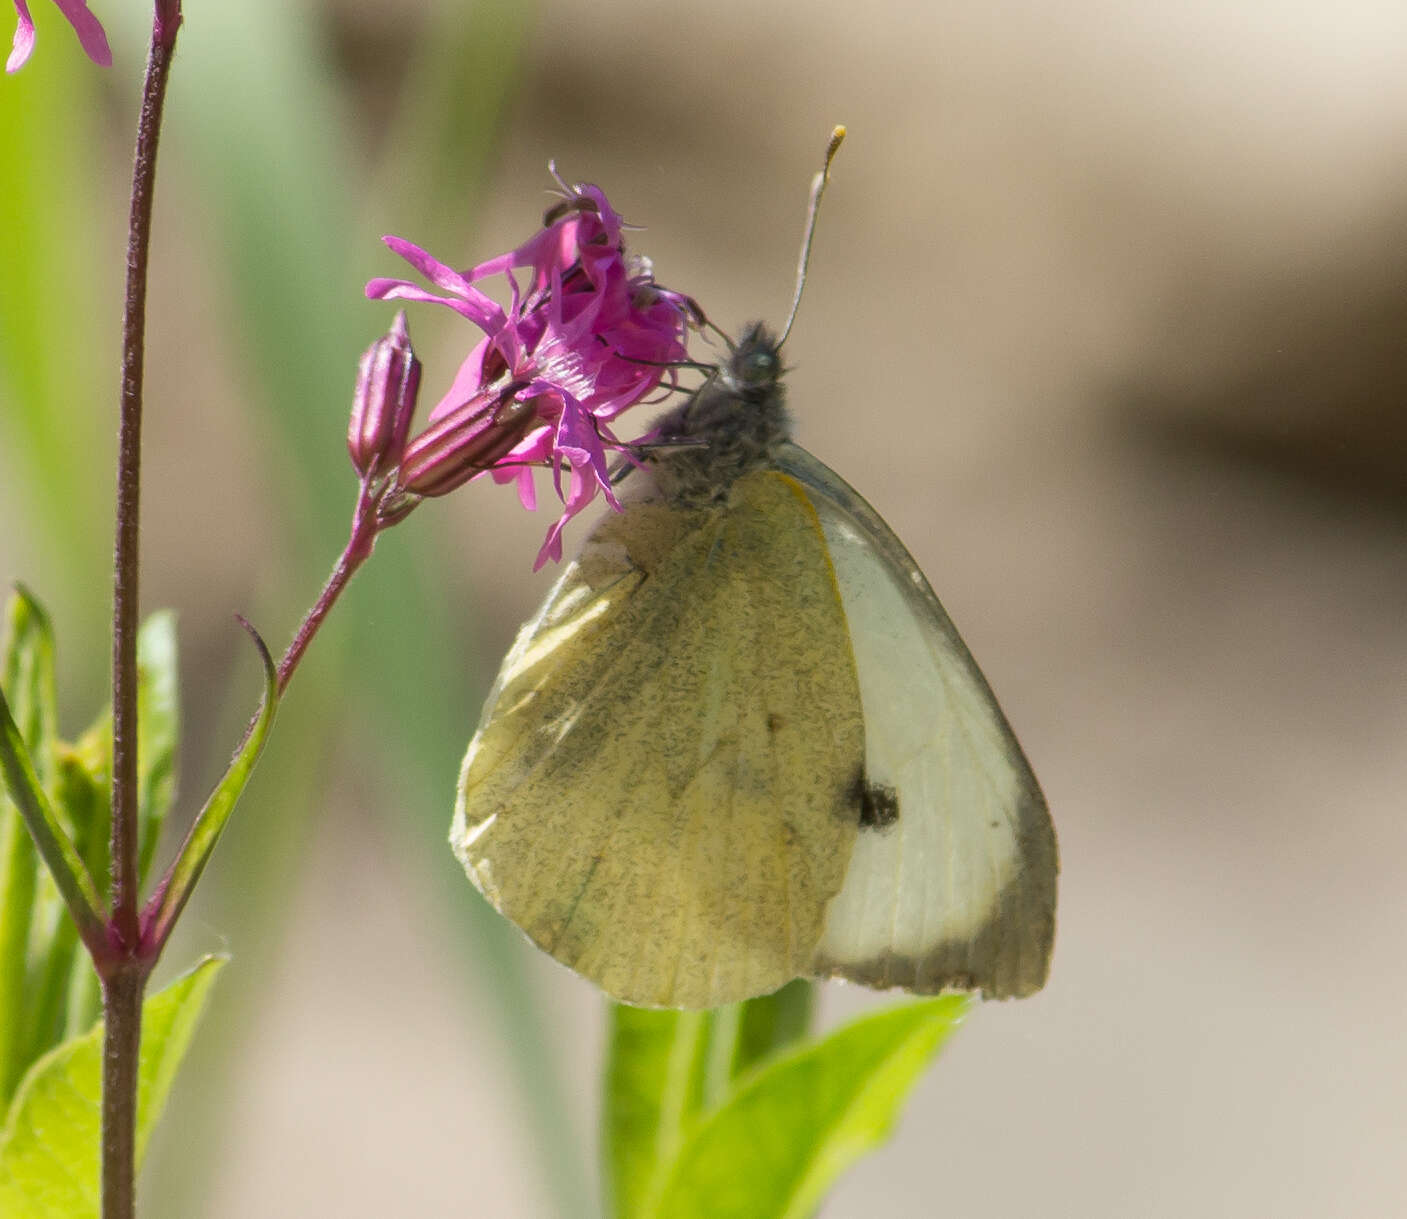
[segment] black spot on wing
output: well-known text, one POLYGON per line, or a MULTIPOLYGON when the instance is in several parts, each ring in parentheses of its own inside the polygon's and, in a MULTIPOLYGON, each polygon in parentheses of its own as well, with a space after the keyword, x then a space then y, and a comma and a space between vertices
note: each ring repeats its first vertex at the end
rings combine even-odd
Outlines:
POLYGON ((884 829, 896 823, 899 817, 899 804, 896 790, 892 787, 873 784, 866 784, 860 811, 860 824, 862 828, 877 829, 884 829))
POLYGON ((847 789, 847 806, 853 810, 862 829, 882 830, 896 823, 899 817, 899 804, 897 792, 892 786, 871 783, 861 769, 847 789))

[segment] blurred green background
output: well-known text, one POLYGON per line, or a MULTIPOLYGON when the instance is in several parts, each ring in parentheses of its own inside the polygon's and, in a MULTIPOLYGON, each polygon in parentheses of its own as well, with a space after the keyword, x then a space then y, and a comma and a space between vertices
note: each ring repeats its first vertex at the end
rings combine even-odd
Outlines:
MULTIPOLYGON (((149 333, 144 604, 179 610, 187 742, 180 773, 187 819, 217 776, 258 694, 258 669, 231 615, 242 611, 279 648, 313 598, 344 537, 354 489, 342 437, 357 357, 392 312, 361 298, 365 279, 401 271, 377 237, 396 231, 463 265, 518 243, 546 205, 546 161, 605 186, 665 284, 693 293, 722 326, 785 312, 808 181, 832 123, 851 126, 822 218, 809 295, 788 351, 800 439, 868 495, 913 548, 991 679, 1045 784, 1063 841, 1062 919, 1051 986, 1036 1000, 980 1010, 923 1084, 895 1143, 848 1178, 827 1215, 1387 1215, 1403 1209, 1403 857, 1407 850, 1407 324, 1407 11, 1367 0, 1301 5, 913 5, 389 2, 189 4, 163 138, 149 333)), ((233 952, 143 1182, 154 1215, 590 1215, 600 1001, 485 910, 444 846, 456 767, 498 658, 550 579, 529 569, 550 516, 523 514, 510 490, 476 484, 385 536, 293 684, 270 749, 165 963, 171 972, 212 946, 233 952)), ((103 698, 123 229, 146 5, 97 4, 117 55, 112 71, 92 69, 54 9, 38 0, 35 58, 0 87, 0 578, 35 588, 58 626, 66 728, 75 732, 103 698)), ((472 338, 465 324, 423 308, 410 317, 433 402, 472 338)), ((885 1000, 827 987, 831 1017, 885 1000)))

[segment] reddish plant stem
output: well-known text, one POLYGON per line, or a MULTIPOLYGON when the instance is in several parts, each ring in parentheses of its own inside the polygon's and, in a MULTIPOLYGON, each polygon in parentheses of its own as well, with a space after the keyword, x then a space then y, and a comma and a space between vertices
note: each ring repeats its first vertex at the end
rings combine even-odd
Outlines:
POLYGON ((137 675, 136 642, 139 614, 139 540, 141 435, 147 277, 159 131, 172 47, 153 41, 148 61, 134 162, 123 327, 123 348, 114 563, 113 657, 112 921, 123 945, 136 945, 139 901, 137 866, 137 675))
POLYGON ((135 1177, 136 1107, 139 1073, 142 1001, 149 968, 143 963, 125 960, 101 981, 106 1023, 103 1051, 102 1219, 133 1219, 135 1212, 135 1177))
POLYGON ((139 530, 141 430, 147 276, 159 133, 174 41, 174 29, 153 36, 145 75, 135 154, 127 253, 114 556, 113 671, 112 914, 109 934, 116 959, 102 963, 105 1023, 102 1111, 102 1195, 104 1219, 131 1219, 135 1212, 135 1138, 142 997, 150 965, 139 958, 137 759, 138 730, 136 641, 139 612, 139 530))
POLYGON ((363 480, 348 542, 324 585, 316 602, 307 613, 277 666, 277 686, 279 694, 283 693, 304 653, 326 617, 357 570, 370 555, 381 523, 377 516, 377 500, 373 496, 369 481, 363 480))

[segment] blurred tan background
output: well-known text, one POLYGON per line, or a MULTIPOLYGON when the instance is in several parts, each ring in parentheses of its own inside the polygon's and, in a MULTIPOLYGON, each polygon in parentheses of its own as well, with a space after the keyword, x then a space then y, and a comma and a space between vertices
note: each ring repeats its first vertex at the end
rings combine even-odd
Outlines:
MULTIPOLYGON (((831 123, 850 126, 821 220, 808 295, 788 351, 799 439, 867 495, 911 547, 991 680, 1046 789, 1060 833, 1063 869, 1055 971, 1041 997, 979 1010, 922 1083, 892 1144, 852 1173, 823 1212, 830 1219, 882 1216, 1386 1216, 1407 1213, 1403 859, 1407 860, 1407 8, 1386 3, 1120 5, 1115 3, 661 4, 540 4, 527 36, 477 225, 440 256, 469 263, 517 243, 543 206, 547 159, 606 188, 665 283, 693 293, 724 328, 786 312, 807 187, 831 123)), ((184 952, 217 944, 263 964, 238 1021, 195 1053, 224 1058, 213 1119, 198 1074, 180 1081, 146 1185, 153 1204, 181 1182, 186 1133, 214 1131, 220 1153, 184 1195, 202 1216, 546 1216, 556 1213, 501 1038, 452 960, 458 948, 397 844, 396 778, 358 771, 365 722, 334 743, 314 825, 290 847, 288 921, 245 923, 231 851, 216 858, 224 896, 193 910, 184 952)), ((214 468, 181 460, 191 421, 152 411, 151 470, 200 494, 199 515, 150 520, 148 603, 180 606, 188 685, 249 673, 227 623, 259 583, 275 521, 259 519, 259 433, 239 423, 237 361, 226 351, 202 426, 221 446, 214 468)), ((548 516, 527 517, 506 490, 479 484, 407 524, 445 531, 441 567, 463 648, 442 669, 476 704, 515 628, 549 585, 529 568, 548 516)), ((378 101, 399 85, 394 59, 416 34, 417 5, 347 1, 318 7, 320 34, 374 149, 378 101)), ((567 1119, 589 1164, 603 1013, 589 986, 536 956, 528 966, 568 1080, 567 1119)), ((452 374, 465 332, 424 310, 412 316, 432 402, 452 374)), ((169 349, 199 334, 200 276, 157 301, 155 342, 169 349)), ((378 226, 417 239, 427 228, 413 186, 378 226)), ((832 986, 822 1000, 827 1021, 886 999, 832 986)), ((205 6, 190 5, 182 50, 196 63, 205 6)), ((370 243, 355 279, 400 272, 370 243)), ((209 724, 197 758, 212 775, 225 746, 209 724)), ((280 597, 289 625, 321 576, 280 597)), ((0 544, 0 576, 28 552, 0 544)), ((440 775, 446 826, 455 774, 440 775)), ((195 245, 201 218, 187 214, 179 229, 195 245)))

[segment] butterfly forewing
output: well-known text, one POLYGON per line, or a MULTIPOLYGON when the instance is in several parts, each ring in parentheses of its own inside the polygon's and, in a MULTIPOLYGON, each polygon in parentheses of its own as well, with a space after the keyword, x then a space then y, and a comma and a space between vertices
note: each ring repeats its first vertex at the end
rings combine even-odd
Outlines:
POLYGON ((628 1003, 688 1007, 711 1006, 769 991, 810 969, 830 903, 845 878, 856 833, 855 792, 863 766, 865 727, 840 594, 811 501, 791 479, 763 471, 740 479, 726 507, 690 509, 646 499, 604 519, 510 652, 465 760, 452 840, 471 877, 490 900, 547 951, 628 1003))
POLYGON ((875 512, 833 472, 795 445, 785 445, 778 464, 805 486, 820 519, 842 596, 857 666, 865 720, 867 781, 883 798, 884 816, 860 831, 843 887, 832 903, 812 971, 878 986, 933 993, 947 989, 979 990, 990 997, 1021 996, 1040 989, 1047 975, 1053 932, 1057 862, 1053 828, 1039 787, 985 680, 911 556, 875 512))

